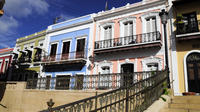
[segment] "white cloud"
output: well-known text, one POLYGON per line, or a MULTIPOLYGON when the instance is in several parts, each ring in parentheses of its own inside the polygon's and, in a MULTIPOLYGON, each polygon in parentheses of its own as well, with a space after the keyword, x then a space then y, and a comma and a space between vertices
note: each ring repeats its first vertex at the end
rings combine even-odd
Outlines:
POLYGON ((7 33, 7 32, 13 30, 11 29, 17 28, 19 24, 17 20, 11 16, 10 17, 8 16, 2 16, 0 19, 0 27, 1 25, 0 30, 0 34, 7 33))
POLYGON ((5 13, 6 13, 11 16, 16 17, 27 17, 28 15, 35 14, 35 12, 38 14, 42 14, 48 12, 48 10, 49 4, 44 0, 6 0, 6 3, 4 9, 5 9, 5 13))

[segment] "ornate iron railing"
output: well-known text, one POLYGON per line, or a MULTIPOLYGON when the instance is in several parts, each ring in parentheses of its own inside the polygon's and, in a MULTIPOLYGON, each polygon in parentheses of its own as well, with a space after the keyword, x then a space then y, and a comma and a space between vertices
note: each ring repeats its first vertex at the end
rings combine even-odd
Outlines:
POLYGON ((139 81, 131 85, 127 85, 126 87, 122 87, 118 89, 114 90, 101 94, 91 97, 81 100, 71 103, 53 108, 49 108, 48 110, 39 111, 42 112, 141 112, 148 108, 156 99, 158 99, 163 92, 165 86, 164 85, 167 81, 167 71, 160 71, 162 72, 157 72, 157 73, 139 81))
POLYGON ((77 59, 86 59, 87 55, 86 51, 77 52, 75 51, 73 52, 71 52, 63 54, 58 54, 54 55, 44 56, 42 58, 43 63, 44 62, 59 61, 63 61, 77 59))
POLYGON ((155 71, 153 72, 137 72, 130 74, 124 74, 120 73, 112 74, 107 74, 89 75, 80 75, 70 76, 68 75, 60 77, 51 77, 53 78, 48 77, 35 79, 28 79, 27 82, 27 89, 49 89, 66 90, 70 89, 70 90, 93 89, 103 90, 108 89, 116 89, 125 86, 127 81, 128 81, 132 84, 142 79, 144 79, 150 77, 155 71))
POLYGON ((194 21, 190 22, 186 21, 182 22, 177 22, 177 29, 176 33, 179 34, 184 34, 188 33, 199 32, 199 27, 198 29, 200 21, 199 19, 198 21, 194 21))
POLYGON ((160 40, 161 40, 161 36, 159 31, 154 32, 146 33, 135 35, 134 35, 123 37, 111 39, 106 40, 98 41, 95 42, 95 47, 96 51, 98 49, 110 48, 123 46, 130 45, 134 45, 144 43, 154 42, 160 40))

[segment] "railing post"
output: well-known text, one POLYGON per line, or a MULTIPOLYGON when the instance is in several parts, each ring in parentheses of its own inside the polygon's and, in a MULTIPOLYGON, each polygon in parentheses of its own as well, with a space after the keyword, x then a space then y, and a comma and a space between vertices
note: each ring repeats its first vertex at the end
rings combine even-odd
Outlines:
POLYGON ((129 109, 129 89, 127 85, 126 86, 126 106, 125 104, 126 108, 125 106, 125 112, 129 112, 128 107, 129 109))
POLYGON ((95 99, 95 111, 97 108, 97 92, 96 90, 95 99))

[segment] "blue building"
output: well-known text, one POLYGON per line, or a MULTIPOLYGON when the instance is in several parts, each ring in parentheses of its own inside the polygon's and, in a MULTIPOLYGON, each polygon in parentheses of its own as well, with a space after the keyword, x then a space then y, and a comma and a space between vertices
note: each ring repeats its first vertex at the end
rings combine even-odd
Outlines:
POLYGON ((46 88, 52 88, 59 89, 59 85, 67 89, 74 88, 78 82, 80 86, 83 82, 83 76, 90 73, 90 62, 88 57, 92 54, 93 40, 93 24, 92 15, 88 15, 86 16, 80 17, 52 25, 48 27, 46 40, 45 41, 45 51, 47 52, 43 58, 43 72, 42 76, 47 78, 46 85, 49 81, 49 86, 46 86, 46 88), (52 77, 56 77, 53 80, 52 77), (75 81, 78 80, 79 82, 75 81))

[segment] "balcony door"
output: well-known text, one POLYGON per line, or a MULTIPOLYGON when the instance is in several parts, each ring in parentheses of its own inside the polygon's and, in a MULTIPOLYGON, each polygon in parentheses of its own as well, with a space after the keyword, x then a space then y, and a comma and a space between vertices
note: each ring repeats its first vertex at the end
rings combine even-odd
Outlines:
POLYGON ((82 39, 78 39, 77 42, 76 54, 76 58, 84 58, 85 44, 85 38, 80 38, 82 39))
POLYGON ((68 42, 63 42, 62 56, 62 60, 67 60, 69 57, 70 45, 70 41, 66 41, 68 42))
POLYGON ((122 64, 121 67, 121 73, 122 73, 124 77, 123 76, 124 81, 123 85, 126 85, 124 86, 128 85, 132 85, 133 83, 133 76, 132 76, 134 72, 134 64, 128 63, 126 64, 122 64))
POLYGON ((187 64, 187 74, 188 76, 187 75, 188 79, 188 90, 189 92, 193 92, 200 93, 200 53, 193 53, 189 55, 186 60, 187 64))
POLYGON ((183 16, 185 20, 186 29, 186 33, 198 32, 199 31, 198 27, 198 23, 197 19, 196 12, 192 12, 192 13, 183 14, 183 16))
POLYGON ((50 61, 55 61, 57 49, 57 44, 52 44, 51 46, 50 57, 50 61))

